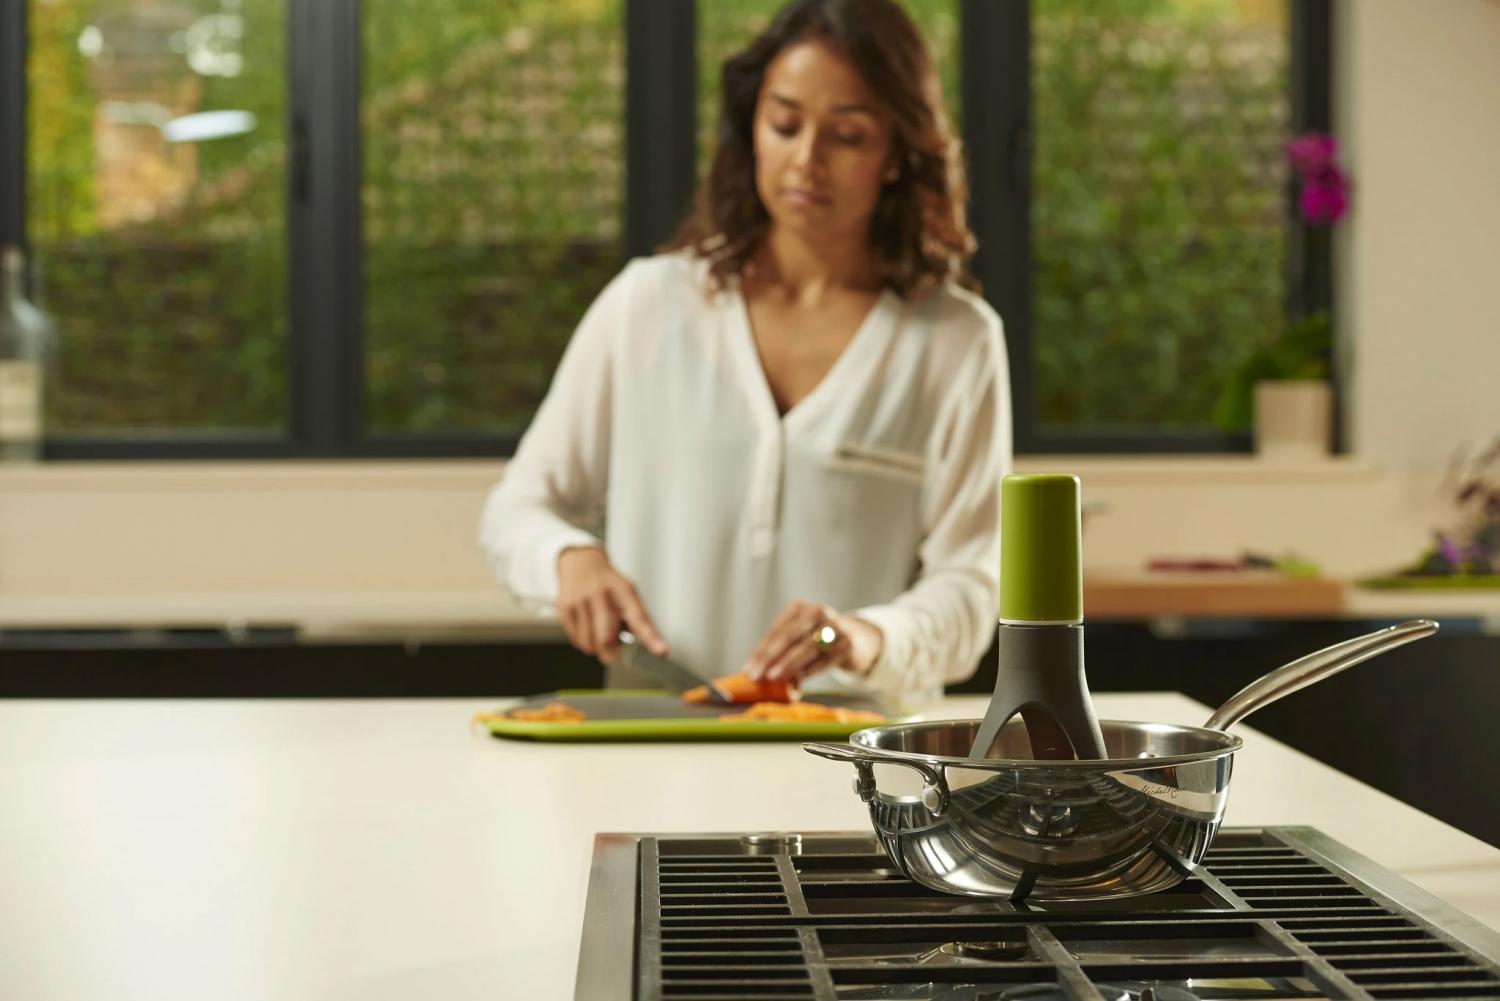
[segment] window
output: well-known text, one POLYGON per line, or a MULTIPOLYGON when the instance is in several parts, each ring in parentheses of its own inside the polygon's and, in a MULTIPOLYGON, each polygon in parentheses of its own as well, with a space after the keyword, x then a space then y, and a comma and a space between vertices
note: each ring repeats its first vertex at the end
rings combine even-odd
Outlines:
POLYGON ((504 454, 523 430, 582 311, 620 266, 626 250, 624 0, 494 3, 482 0, 26 0, 0 8, 0 241, 28 247, 34 296, 57 322, 62 359, 49 393, 48 455, 72 458, 504 454))
POLYGON ((48 394, 48 427, 61 434, 120 437, 182 432, 206 435, 280 432, 286 412, 285 96, 285 0, 132 3, 125 0, 35 0, 30 5, 26 221, 35 293, 61 329, 56 375, 48 394))
POLYGON ((1208 424, 1217 393, 1240 350, 1284 316, 1285 170, 1282 150, 1289 124, 1286 8, 1279 4, 1126 5, 1075 0, 1038 0, 1032 18, 1034 155, 1032 198, 1033 372, 1037 420, 1044 427, 1156 426, 1177 428, 1208 424))
POLYGON ((975 267, 1006 321, 1012 364, 1018 452, 1248 451, 1250 436, 1213 427, 1213 409, 1228 373, 1258 338, 1286 324, 1288 315, 1328 305, 1327 248, 1295 223, 1288 194, 1283 144, 1296 130, 1328 127, 1328 5, 1320 0, 1034 0, 1028 5, 968 5, 964 30, 966 98, 990 102, 987 120, 970 129, 974 222, 983 248, 975 267))
POLYGON ((619 5, 612 0, 575 3, 496 3, 491 0, 386 0, 364 4, 362 97, 364 408, 366 429, 378 435, 413 432, 520 432, 541 400, 570 334, 586 307, 621 266, 624 145, 623 38, 619 5))
MULTIPOLYGON (((0 5, 0 241, 29 247, 34 294, 58 323, 61 358, 49 403, 49 455, 60 457, 499 455, 514 448, 582 311, 628 256, 649 253, 674 231, 710 149, 721 58, 746 42, 780 4, 775 0, 28 0, 0 5)), ((1328 127, 1329 0, 905 0, 933 48, 969 159, 972 222, 982 247, 974 271, 1007 323, 1019 451, 1222 451, 1248 448, 1249 439, 1208 425, 1216 390, 1249 338, 1329 301, 1328 245, 1295 223, 1280 148, 1289 132, 1328 127)))

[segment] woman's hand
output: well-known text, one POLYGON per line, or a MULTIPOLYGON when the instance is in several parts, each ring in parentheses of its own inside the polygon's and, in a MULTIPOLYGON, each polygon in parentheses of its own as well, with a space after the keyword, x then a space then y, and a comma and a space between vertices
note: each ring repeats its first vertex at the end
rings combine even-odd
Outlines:
POLYGON ((787 605, 771 624, 742 670, 753 679, 787 680, 798 684, 809 675, 831 666, 838 666, 859 674, 868 673, 878 659, 883 646, 883 634, 877 626, 857 617, 840 613, 827 606, 795 599, 787 605))
POLYGON ((558 588, 557 609, 566 634, 574 647, 611 665, 618 658, 620 646, 619 635, 623 626, 651 651, 662 656, 667 655, 667 647, 643 605, 633 583, 615 569, 602 549, 593 546, 564 549, 558 558, 558 588))

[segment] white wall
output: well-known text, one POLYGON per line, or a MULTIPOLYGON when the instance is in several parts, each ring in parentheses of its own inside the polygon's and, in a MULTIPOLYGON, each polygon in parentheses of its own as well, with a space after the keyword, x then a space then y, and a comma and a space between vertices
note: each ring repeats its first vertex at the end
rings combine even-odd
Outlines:
POLYGON ((1346 0, 1335 8, 1337 98, 1335 130, 1347 141, 1347 163, 1354 177, 1353 208, 1341 247, 1339 302, 1343 329, 1352 339, 1352 443, 1362 456, 1383 462, 1396 471, 1441 466, 1456 446, 1482 444, 1500 433, 1500 0, 1346 0))

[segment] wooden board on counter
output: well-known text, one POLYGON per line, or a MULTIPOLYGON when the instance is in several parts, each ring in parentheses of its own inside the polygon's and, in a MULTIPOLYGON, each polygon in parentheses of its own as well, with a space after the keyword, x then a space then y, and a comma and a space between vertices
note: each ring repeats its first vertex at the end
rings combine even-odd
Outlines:
POLYGON ((1269 570, 1184 572, 1131 571, 1086 573, 1084 581, 1084 608, 1086 619, 1127 619, 1171 616, 1186 617, 1258 617, 1325 618, 1341 616, 1344 609, 1344 583, 1332 578, 1296 578, 1269 570))

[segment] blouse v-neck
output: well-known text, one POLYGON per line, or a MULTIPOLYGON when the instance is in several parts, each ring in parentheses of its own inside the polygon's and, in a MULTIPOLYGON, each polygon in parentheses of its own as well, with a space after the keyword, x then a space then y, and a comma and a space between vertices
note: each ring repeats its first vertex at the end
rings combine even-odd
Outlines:
POLYGON ((820 401, 835 394, 839 385, 854 379, 863 360, 870 356, 893 328, 900 300, 889 287, 882 289, 849 340, 840 351, 832 364, 811 389, 783 413, 778 406, 755 339, 755 332, 742 284, 736 282, 731 291, 734 326, 738 328, 733 336, 752 396, 756 399, 760 417, 791 427, 807 419, 806 414, 815 413, 823 405, 820 401))

